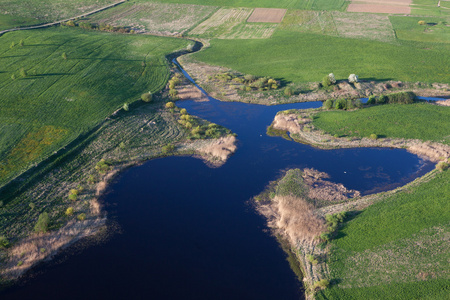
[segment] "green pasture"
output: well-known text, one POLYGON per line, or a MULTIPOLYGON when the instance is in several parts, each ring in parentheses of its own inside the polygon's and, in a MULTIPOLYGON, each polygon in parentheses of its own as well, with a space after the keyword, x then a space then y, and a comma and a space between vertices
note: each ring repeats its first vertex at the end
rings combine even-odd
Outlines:
POLYGON ((422 42, 427 42, 450 43, 450 21, 450 17, 445 18, 433 17, 405 17, 391 16, 390 20, 393 26, 398 39, 422 42), (418 21, 425 21, 426 25, 419 25, 418 21))
POLYGON ((450 2, 448 1, 441 1, 441 7, 438 7, 437 5, 439 1, 433 0, 413 0, 413 2, 411 6, 411 14, 413 15, 430 16, 450 16, 450 2))
POLYGON ((194 54, 194 58, 207 63, 227 67, 245 73, 260 76, 270 76, 290 82, 302 82, 321 81, 323 76, 332 72, 336 75, 337 79, 345 79, 352 73, 357 74, 362 79, 385 80, 391 79, 412 82, 416 81, 450 83, 450 74, 447 69, 450 64, 450 46, 446 44, 436 44, 404 42, 395 44, 359 39, 354 39, 279 30, 270 39, 252 40, 212 40, 209 48, 204 51, 194 54))
POLYGON ((363 137, 368 137, 374 133, 381 137, 395 138, 418 139, 426 141, 432 141, 450 144, 450 107, 439 106, 426 103, 418 103, 414 104, 399 104, 379 105, 353 111, 326 111, 318 113, 313 120, 313 125, 333 135, 363 137))
POLYGON ((447 299, 450 289, 450 278, 448 272, 448 261, 450 257, 448 246, 450 199, 450 171, 443 171, 429 181, 390 196, 384 200, 369 207, 346 223, 332 243, 331 253, 328 259, 332 284, 330 288, 319 292, 316 299, 447 299))
MULTIPOLYGON (((156 0, 153 2, 174 3, 209 5, 218 6, 241 7, 249 7, 272 8, 288 8, 297 9, 320 10, 345 10, 349 2, 345 0, 281 0, 277 1, 269 0, 156 0)), ((148 0, 135 0, 139 2, 145 2, 148 0)))
POLYGON ((126 102, 130 103, 139 99, 141 93, 149 91, 156 92, 164 88, 169 76, 168 62, 164 56, 174 51, 186 47, 187 42, 183 40, 158 37, 91 32, 70 28, 54 28, 50 29, 7 33, 0 38, 0 101, 1 105, 0 118, 1 145, 0 150, 0 186, 29 167, 93 128, 126 102), (63 59, 64 53, 68 59, 63 59))

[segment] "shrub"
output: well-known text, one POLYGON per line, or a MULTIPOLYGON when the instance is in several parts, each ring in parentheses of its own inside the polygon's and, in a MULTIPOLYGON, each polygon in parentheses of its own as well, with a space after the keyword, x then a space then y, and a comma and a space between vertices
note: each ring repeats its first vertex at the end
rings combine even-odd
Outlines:
POLYGON ((347 111, 349 109, 353 109, 355 106, 353 102, 353 100, 349 99, 346 101, 346 107, 347 111))
POLYGON ((377 140, 378 139, 378 135, 373 133, 374 134, 370 134, 369 138, 373 140, 377 140))
POLYGON ((370 96, 369 97, 367 103, 368 104, 372 105, 376 103, 376 97, 372 95, 370 96))
POLYGON ((356 99, 354 102, 354 106, 359 109, 363 108, 363 104, 360 99, 356 99))
POLYGON ((165 105, 166 108, 171 109, 175 108, 175 104, 172 102, 167 102, 165 105))
POLYGON ((180 110, 180 114, 183 115, 187 115, 187 110, 183 108, 183 109, 180 110))
POLYGON ((415 97, 416 97, 414 93, 412 92, 398 92, 400 93, 395 93, 387 95, 387 102, 391 104, 395 103, 400 104, 410 104, 414 103, 415 97))
POLYGON ((337 109, 346 109, 346 107, 347 101, 344 99, 337 99, 334 103, 334 107, 337 109))
POLYGON ((74 208, 72 207, 68 207, 65 213, 68 217, 69 216, 73 215, 74 212, 74 208))
POLYGON ((75 27, 76 25, 74 21, 72 20, 70 20, 65 23, 66 26, 75 27))
POLYGON ((151 102, 152 100, 152 95, 149 91, 148 93, 145 93, 141 95, 141 100, 145 102, 151 102))
POLYGON ((313 255, 308 255, 310 254, 306 255, 307 260, 313 265, 315 265, 319 262, 318 261, 313 255))
POLYGON ((287 96, 292 96, 293 94, 294 93, 292 88, 290 87, 286 87, 284 90, 284 94, 287 96))
POLYGON ((440 171, 444 171, 448 170, 450 166, 449 163, 443 161, 439 162, 436 166, 436 169, 440 171))
POLYGON ((169 95, 171 98, 172 99, 177 99, 178 97, 178 91, 175 89, 169 89, 169 95))
POLYGON ((192 135, 196 135, 200 134, 201 130, 200 126, 198 126, 194 128, 191 130, 191 133, 192 135))
POLYGON ((84 213, 82 213, 78 215, 77 218, 79 221, 84 221, 86 218, 86 214, 84 213))
POLYGON ((36 206, 34 203, 29 203, 29 206, 31 210, 34 210, 36 206))
POLYGON ((354 74, 350 74, 348 78, 348 80, 350 83, 354 83, 358 82, 358 76, 354 74))
POLYGON ((6 249, 5 248, 9 247, 10 244, 8 239, 4 236, 0 236, 0 248, 6 249))
POLYGON ((24 46, 24 41, 22 40, 19 41, 19 46, 22 47, 24 46))
POLYGON ((110 166, 110 165, 106 160, 102 159, 98 162, 97 163, 95 167, 95 171, 96 169, 100 174, 104 174, 105 173, 109 170, 110 166))
POLYGON ((94 175, 89 175, 87 181, 89 184, 94 184, 96 180, 94 175))
POLYGON ((15 74, 12 74, 11 77, 12 80, 15 80, 16 78, 15 74))
POLYGON ((377 104, 386 104, 388 102, 388 98, 384 95, 380 95, 378 99, 376 101, 377 104))
POLYGON ((67 56, 65 52, 63 52, 61 57, 65 60, 67 60, 67 56))
POLYGON ((76 201, 78 197, 78 190, 75 189, 71 189, 69 193, 68 198, 72 201, 76 201))
POLYGON ((334 104, 333 100, 329 99, 327 100, 323 103, 323 107, 327 109, 328 109, 328 110, 333 108, 333 104, 334 104))
POLYGON ((332 85, 332 83, 330 79, 329 75, 325 75, 327 76, 323 77, 322 81, 322 85, 325 87, 328 87, 332 85))
POLYGON ((252 82, 257 79, 257 77, 253 75, 247 74, 245 76, 244 74, 244 79, 248 82, 252 82))
POLYGON ((44 212, 45 213, 40 214, 37 222, 34 227, 34 231, 38 233, 45 233, 48 231, 48 227, 50 223, 50 219, 48 213, 44 212))
POLYGON ((426 21, 422 20, 418 21, 418 24, 421 25, 426 25, 427 24, 426 21))
POLYGON ((323 279, 314 283, 313 288, 315 290, 319 289, 321 290, 326 289, 329 285, 329 281, 325 279, 323 279))
POLYGON ((24 68, 21 68, 20 70, 20 74, 22 78, 27 77, 28 73, 27 72, 24 68))
POLYGON ((15 42, 13 42, 15 41, 11 42, 10 46, 10 50, 11 49, 15 47, 15 42))
POLYGON ((175 146, 171 144, 169 144, 167 145, 162 147, 162 152, 165 153, 170 153, 174 151, 175 150, 175 146))
POLYGON ((129 111, 129 104, 128 103, 124 103, 122 108, 123 108, 124 111, 129 111))

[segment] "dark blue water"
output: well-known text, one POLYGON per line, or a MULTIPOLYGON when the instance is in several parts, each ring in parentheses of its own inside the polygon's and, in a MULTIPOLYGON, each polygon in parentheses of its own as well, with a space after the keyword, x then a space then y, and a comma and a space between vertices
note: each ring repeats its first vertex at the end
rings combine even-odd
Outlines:
POLYGON ((332 181, 342 183, 347 187, 366 193, 389 189, 402 185, 432 169, 433 165, 401 149, 360 148, 356 149, 320 150, 276 137, 269 137, 264 133, 278 110, 318 107, 320 103, 293 104, 269 107, 239 103, 226 103, 211 99, 209 102, 197 103, 191 101, 177 102, 178 106, 186 108, 188 112, 229 128, 238 135, 239 148, 226 164, 218 168, 210 168, 201 161, 190 157, 172 157, 154 160, 128 170, 113 182, 110 191, 103 199, 110 219, 122 229, 105 242, 83 248, 81 243, 64 251, 52 262, 37 267, 27 275, 22 283, 0 294, 1 299, 239 299, 302 299, 301 286, 290 269, 285 254, 267 231, 263 218, 255 214, 247 200, 261 192, 269 181, 277 178, 282 169, 311 167, 330 174, 332 181))

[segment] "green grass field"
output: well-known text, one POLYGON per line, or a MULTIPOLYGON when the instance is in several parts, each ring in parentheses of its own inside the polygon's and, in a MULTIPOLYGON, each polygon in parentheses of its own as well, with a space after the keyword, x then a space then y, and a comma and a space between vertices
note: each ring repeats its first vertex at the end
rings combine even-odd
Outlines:
POLYGON ((0 116, 1 147, 0 152, 0 186, 32 165, 72 141, 98 124, 126 102, 130 103, 139 99, 141 93, 149 91, 156 92, 164 88, 169 76, 168 63, 164 56, 174 51, 186 47, 187 42, 183 40, 157 37, 91 32, 68 28, 55 28, 49 29, 8 33, 1 37, 0 52, 0 93, 2 94, 0 116), (22 71, 29 73, 25 78, 21 76, 22 71), (67 54, 67 60, 62 57, 63 53, 67 54), (10 48, 13 41, 16 46, 10 48), (19 46, 21 40, 25 43, 19 46), (17 79, 12 79, 13 74, 17 79))
POLYGON ((356 39, 350 39, 304 33, 279 30, 270 39, 258 40, 211 40, 211 47, 194 55, 196 59, 207 63, 231 68, 243 73, 261 76, 270 76, 292 82, 303 82, 320 81, 324 75, 333 72, 338 79, 346 79, 350 73, 358 74, 360 78, 365 79, 385 80, 390 79, 412 82, 416 81, 450 83, 450 74, 447 69, 450 64, 450 45, 444 44, 438 44, 403 42, 399 44, 394 44, 356 39))
POLYGON ((447 1, 441 1, 441 7, 438 7, 437 5, 439 1, 431 0, 413 0, 413 2, 411 6, 411 14, 413 15, 430 16, 449 16, 450 14, 450 3, 447 1))
POLYGON ((353 111, 326 111, 318 113, 313 120, 313 125, 333 135, 346 136, 367 137, 374 133, 381 137, 428 140, 446 144, 450 144, 450 107, 432 105, 425 103, 418 103, 414 104, 404 105, 398 104, 380 105, 353 111))
MULTIPOLYGON (((155 2, 174 3, 194 4, 207 5, 221 6, 238 7, 250 7, 273 8, 287 8, 298 9, 321 10, 345 10, 349 1, 341 0, 281 0, 277 1, 269 0, 155 0, 155 2)), ((148 0, 137 0, 135 1, 143 2, 148 0)))
POLYGON ((107 5, 118 2, 118 0, 38 0, 2 0, 0 7, 0 30, 12 28, 17 26, 21 26, 37 24, 59 20, 80 15, 86 12, 92 11, 107 5))
POLYGON ((433 17, 403 17, 391 16, 390 19, 396 33, 397 39, 422 42, 443 43, 450 43, 450 26, 447 25, 450 23, 450 17, 445 18, 433 17), (418 22, 422 20, 426 22, 426 25, 419 25, 418 22))
POLYGON ((450 289, 450 278, 448 272, 448 262, 450 255, 448 248, 449 217, 450 205, 449 199, 450 191, 450 172, 446 170, 429 181, 389 197, 383 201, 369 207, 344 225, 338 236, 332 243, 332 248, 328 263, 333 284, 330 288, 318 293, 317 299, 447 299, 450 289))

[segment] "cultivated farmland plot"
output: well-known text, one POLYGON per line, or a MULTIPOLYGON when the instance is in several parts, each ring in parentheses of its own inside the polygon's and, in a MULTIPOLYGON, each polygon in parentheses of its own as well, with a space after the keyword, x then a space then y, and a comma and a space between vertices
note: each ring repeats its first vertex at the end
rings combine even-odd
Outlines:
POLYGON ((55 21, 80 15, 87 12, 106 6, 113 3, 119 2, 119 0, 38 0, 2 0, 0 4, 0 29, 6 29, 20 25, 27 25, 55 21))
POLYGON ((217 7, 200 5, 174 4, 154 3, 126 3, 95 15, 88 19, 92 22, 109 24, 115 26, 120 26, 131 27, 137 31, 168 35, 178 35, 193 27, 217 10, 217 7))
POLYGON ((285 9, 273 9, 255 8, 253 12, 249 18, 248 18, 247 22, 261 22, 276 23, 280 23, 285 15, 287 10, 285 9))
POLYGON ((233 39, 248 39, 269 38, 273 33, 277 27, 277 24, 265 23, 248 23, 246 22, 252 13, 252 9, 248 8, 221 8, 209 18, 190 31, 188 35, 206 38, 233 39))
POLYGON ((351 4, 348 6, 347 11, 350 12, 359 12, 378 13, 401 14, 410 14, 411 12, 410 4, 412 3, 412 0, 392 0, 394 1, 388 0, 353 0, 351 4))

